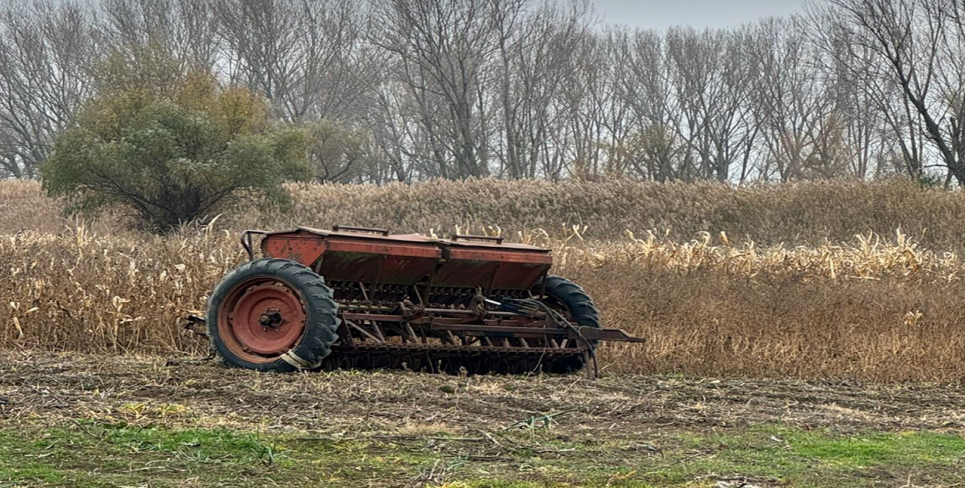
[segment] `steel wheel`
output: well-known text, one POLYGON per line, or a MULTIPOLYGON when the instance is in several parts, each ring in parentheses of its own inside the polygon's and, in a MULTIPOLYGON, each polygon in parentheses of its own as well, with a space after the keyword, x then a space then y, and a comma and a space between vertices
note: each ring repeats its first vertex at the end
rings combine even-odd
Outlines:
POLYGON ((272 362, 294 347, 301 338, 305 329, 306 313, 300 294, 285 283, 269 278, 256 278, 237 285, 222 303, 218 323, 219 332, 227 347, 236 355, 252 362, 272 362))

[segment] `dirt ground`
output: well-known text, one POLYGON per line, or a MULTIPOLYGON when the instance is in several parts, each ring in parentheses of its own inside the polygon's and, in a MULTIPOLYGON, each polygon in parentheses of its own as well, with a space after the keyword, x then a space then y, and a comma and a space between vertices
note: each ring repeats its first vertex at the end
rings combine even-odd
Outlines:
POLYGON ((462 377, 393 371, 280 374, 263 374, 222 367, 213 361, 175 360, 152 357, 98 357, 25 353, 0 353, 0 416, 6 422, 33 416, 49 418, 115 410, 132 403, 176 404, 187 408, 193 420, 238 426, 262 425, 267 430, 313 429, 323 420, 325 428, 398 429, 408 424, 443 423, 453 430, 501 429, 534 415, 565 411, 569 414, 555 420, 570 430, 587 433, 605 430, 608 436, 621 433, 631 436, 672 427, 737 427, 766 422, 780 422, 807 428, 826 426, 887 430, 906 429, 965 429, 965 390, 939 385, 865 385, 857 383, 667 377, 605 376, 592 381, 583 375, 523 377, 489 376, 462 377))
MULTIPOLYGON (((938 385, 870 385, 843 382, 829 383, 788 380, 753 380, 673 377, 607 376, 591 380, 582 375, 518 377, 481 376, 461 377, 399 371, 268 374, 226 368, 213 361, 122 356, 99 357, 31 352, 0 352, 0 429, 84 421, 162 424, 167 428, 222 428, 303 439, 319 437, 412 440, 422 444, 438 439, 464 443, 459 455, 473 461, 500 462, 506 455, 507 443, 526 442, 526 437, 505 438, 501 432, 545 428, 553 434, 527 444, 529 451, 552 445, 564 459, 572 449, 559 449, 559 442, 603 442, 621 451, 632 450, 640 456, 661 456, 673 449, 686 460, 681 435, 741 432, 764 424, 802 432, 831 430, 837 435, 917 431, 941 432, 957 435, 965 430, 965 390, 938 385)), ((900 486, 904 471, 868 477, 875 486, 900 486), (895 484, 877 484, 883 478, 895 484)), ((424 478, 425 486, 455 478, 424 478)), ((757 483, 786 484, 779 476, 757 483)), ((948 486, 940 483, 915 485, 909 480, 908 486, 948 486)))

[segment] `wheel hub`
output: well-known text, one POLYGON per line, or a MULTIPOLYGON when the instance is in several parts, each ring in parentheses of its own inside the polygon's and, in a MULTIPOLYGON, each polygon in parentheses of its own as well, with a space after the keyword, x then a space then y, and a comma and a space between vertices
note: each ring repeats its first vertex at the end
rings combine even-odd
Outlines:
POLYGON ((267 357, 276 357, 282 355, 296 345, 305 330, 306 316, 303 305, 298 295, 283 283, 275 281, 262 281, 248 284, 234 293, 234 299, 227 304, 227 326, 235 341, 235 346, 241 350, 236 352, 267 357))
POLYGON ((280 326, 283 320, 281 315, 278 310, 266 310, 266 313, 262 314, 259 321, 262 326, 268 327, 276 329, 280 326))

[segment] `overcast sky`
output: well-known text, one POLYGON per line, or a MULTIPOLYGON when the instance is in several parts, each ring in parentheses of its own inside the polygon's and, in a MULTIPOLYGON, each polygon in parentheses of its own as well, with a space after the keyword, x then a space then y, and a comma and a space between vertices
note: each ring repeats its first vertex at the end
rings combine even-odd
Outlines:
POLYGON ((771 16, 783 16, 802 11, 805 0, 591 0, 595 5, 598 13, 604 22, 614 24, 625 24, 636 27, 661 29, 678 25, 689 25, 696 28, 737 26, 744 23, 771 16))

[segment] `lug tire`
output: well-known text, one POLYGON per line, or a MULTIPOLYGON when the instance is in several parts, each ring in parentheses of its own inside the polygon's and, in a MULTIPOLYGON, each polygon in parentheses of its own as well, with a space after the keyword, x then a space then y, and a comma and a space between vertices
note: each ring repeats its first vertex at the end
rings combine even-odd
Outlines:
MULTIPOLYGON (((323 278, 304 265, 287 259, 258 259, 246 263, 228 274, 215 288, 209 300, 206 322, 212 349, 227 365, 260 371, 290 372, 301 369, 314 369, 319 367, 337 339, 338 319, 338 305, 333 299, 332 290, 325 285, 323 278), (257 328, 249 322, 261 304, 258 297, 246 298, 253 288, 261 289, 263 303, 288 303, 293 310, 290 314, 298 323, 289 327, 296 343, 263 353, 253 353, 234 332, 244 327, 257 328), (244 325, 239 325, 229 312, 240 310, 248 312, 244 325), (246 309, 240 303, 246 299, 252 304, 246 309)), ((270 349, 273 344, 269 334, 261 334, 269 337, 266 342, 248 341, 270 349)), ((240 330, 250 337, 252 333, 240 330)))
MULTIPOLYGON (((589 295, 580 286, 565 278, 550 275, 534 286, 533 290, 537 292, 545 287, 544 293, 569 313, 571 322, 578 326, 600 328, 599 312, 589 295)), ((549 373, 558 374, 567 374, 577 372, 585 366, 584 356, 577 356, 558 359, 545 364, 544 370, 549 373)), ((590 341, 595 346, 597 341, 590 341)))

